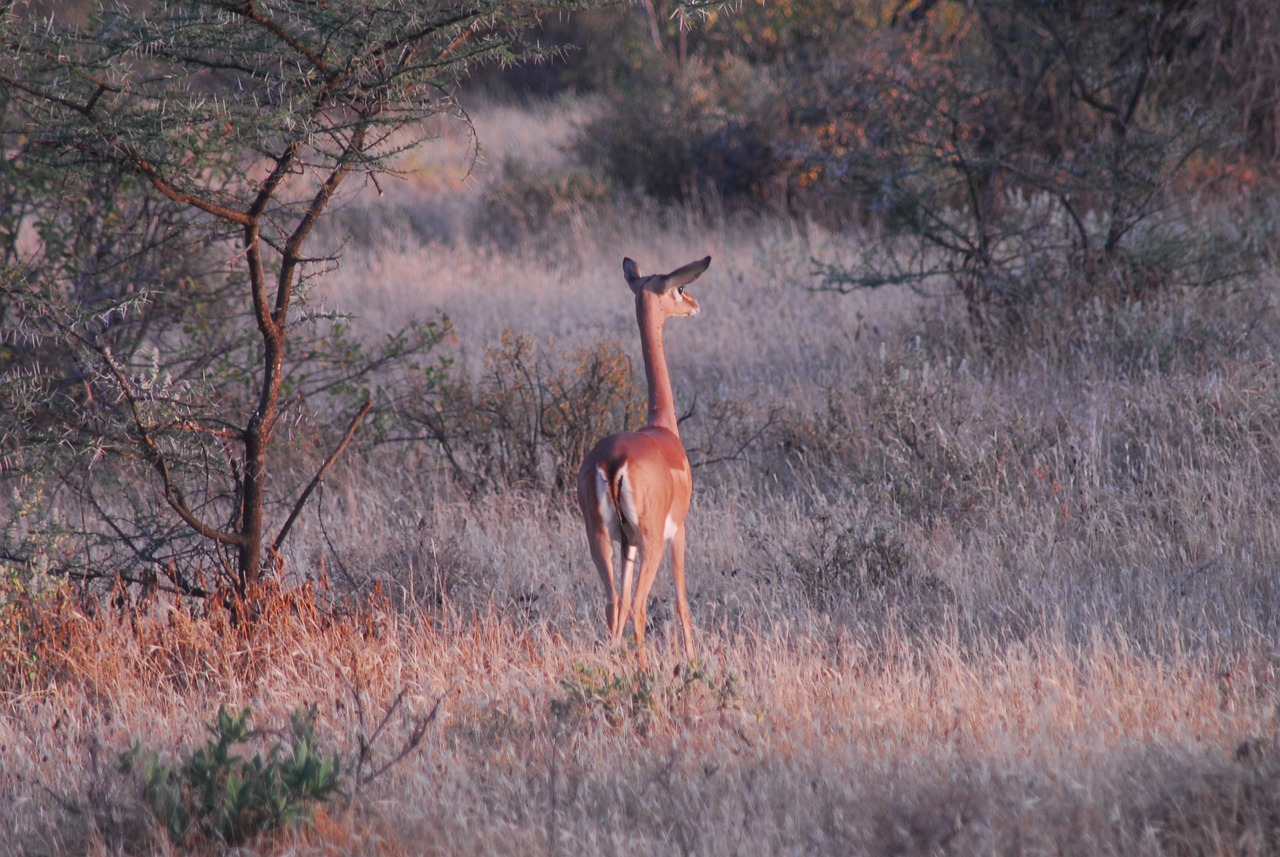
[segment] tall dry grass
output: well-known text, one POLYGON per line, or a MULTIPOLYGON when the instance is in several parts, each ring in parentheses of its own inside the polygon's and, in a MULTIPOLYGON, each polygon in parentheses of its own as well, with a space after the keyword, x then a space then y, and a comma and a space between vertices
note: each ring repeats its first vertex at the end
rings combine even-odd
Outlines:
POLYGON ((402 690, 408 701, 374 747, 386 759, 440 696, 444 713, 429 729, 425 748, 361 791, 352 807, 328 809, 313 827, 257 844, 259 850, 295 853, 585 853, 976 853, 1067 850, 1080 853, 1267 853, 1275 831, 1278 773, 1273 716, 1275 659, 1186 653, 1155 660, 1104 628, 1081 646, 1057 630, 1016 645, 966 643, 948 621, 926 635, 896 631, 874 640, 837 626, 800 633, 732 635, 704 627, 705 672, 673 674, 674 651, 648 683, 633 674, 630 654, 601 652, 588 635, 565 636, 546 623, 528 623, 499 610, 430 622, 376 605, 335 621, 286 611, 247 638, 216 621, 192 622, 175 614, 135 622, 80 616, 67 649, 80 654, 42 663, 31 685, 8 697, 3 727, 6 846, 16 853, 146 853, 165 844, 150 829, 127 780, 113 771, 114 750, 142 737, 151 746, 174 749, 195 742, 212 707, 253 705, 260 721, 279 723, 298 704, 318 704, 318 734, 350 752, 402 690))
POLYGON ((662 210, 617 188, 604 195, 556 146, 592 106, 570 101, 553 108, 476 112, 493 150, 471 169, 462 126, 443 126, 441 145, 415 155, 412 177, 352 199, 331 239, 350 238, 342 266, 310 299, 360 309, 357 328, 374 337, 406 318, 448 313, 457 331, 450 372, 477 380, 505 327, 568 350, 614 339, 640 362, 621 256, 661 270, 710 253, 714 264, 694 288, 705 312, 668 328, 668 353, 698 489, 689 523, 690 595, 703 663, 681 664, 666 578, 651 612, 658 670, 638 676, 632 651, 603 649, 603 604, 571 498, 543 491, 460 492, 425 444, 373 451, 339 466, 293 534, 287 580, 321 588, 324 611, 284 592, 265 599, 268 620, 246 630, 225 613, 158 602, 131 612, 55 590, 0 602, 0 850, 10 853, 148 853, 171 850, 113 759, 137 739, 170 754, 198 743, 218 706, 253 706, 256 721, 281 727, 298 705, 318 705, 317 734, 351 759, 390 710, 372 753, 389 760, 440 699, 423 747, 300 830, 255 842, 253 853, 1118 854, 1269 854, 1280 840, 1280 569, 1274 279, 1230 293, 1173 295, 1160 305, 1108 309, 1042 331, 1018 351, 995 352, 966 333, 962 312, 944 296, 889 290, 846 297, 813 291, 812 261, 850 252, 851 237, 776 218, 662 210), (542 222, 497 223, 513 195, 545 215, 542 222))

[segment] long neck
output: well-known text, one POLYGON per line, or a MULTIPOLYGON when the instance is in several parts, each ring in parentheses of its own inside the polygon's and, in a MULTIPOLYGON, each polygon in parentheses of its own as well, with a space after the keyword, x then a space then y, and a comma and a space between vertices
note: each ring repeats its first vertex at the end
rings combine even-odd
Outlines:
POLYGON ((648 393, 647 425, 666 428, 678 435, 678 427, 672 390, 663 347, 663 328, 664 320, 648 310, 643 299, 637 298, 637 317, 640 329, 642 350, 648 393))

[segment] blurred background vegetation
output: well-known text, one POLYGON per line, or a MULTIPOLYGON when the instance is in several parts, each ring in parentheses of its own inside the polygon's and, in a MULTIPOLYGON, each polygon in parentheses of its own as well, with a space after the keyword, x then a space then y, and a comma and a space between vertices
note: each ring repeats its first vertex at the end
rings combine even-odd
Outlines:
POLYGON ((824 271, 827 286, 841 290, 942 281, 962 294, 976 322, 1000 344, 1038 324, 1054 324, 1096 298, 1116 302, 1183 285, 1205 285, 1241 275, 1274 252, 1268 241, 1276 159, 1280 152, 1276 108, 1280 87, 1276 10, 1264 2, 1159 2, 1128 4, 1007 0, 790 3, 784 1, 710 10, 690 21, 655 3, 596 11, 567 26, 563 38, 589 47, 563 68, 562 85, 603 87, 611 106, 581 133, 576 148, 585 163, 623 188, 636 188, 659 200, 781 212, 841 227, 856 224, 900 245, 900 255, 824 271), (1219 207, 1211 219, 1199 214, 1209 202, 1219 207))

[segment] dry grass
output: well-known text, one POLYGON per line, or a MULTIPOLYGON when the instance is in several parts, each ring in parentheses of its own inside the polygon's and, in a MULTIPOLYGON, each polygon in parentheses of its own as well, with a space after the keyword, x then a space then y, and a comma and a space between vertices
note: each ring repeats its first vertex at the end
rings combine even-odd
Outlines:
POLYGON ((140 738, 163 750, 191 744, 216 705, 253 705, 259 720, 278 723, 298 704, 319 705, 319 733, 350 752, 359 742, 358 704, 369 713, 363 733, 401 690, 409 702, 375 749, 388 755, 441 694, 445 701, 424 749, 362 791, 352 809, 332 809, 315 827, 262 847, 306 853, 575 853, 637 850, 643 853, 981 853, 1062 848, 1083 853, 1156 853, 1183 839, 1198 854, 1218 837, 1227 852, 1253 853, 1275 833, 1280 766, 1272 712, 1280 666, 1274 660, 1186 653, 1156 660, 1130 647, 1122 634, 1100 631, 1085 645, 1071 644, 1060 631, 1008 646, 963 643, 956 628, 944 626, 927 635, 885 634, 875 642, 840 627, 783 635, 702 635, 707 658, 702 674, 676 673, 673 651, 649 685, 633 674, 630 653, 601 653, 587 633, 569 634, 496 612, 429 622, 375 605, 332 622, 283 605, 254 635, 242 636, 225 624, 159 611, 139 622, 87 617, 68 606, 62 619, 71 655, 45 659, 7 701, 2 738, 8 845, 20 852, 105 853, 128 844, 126 822, 138 811, 123 780, 109 769, 113 750, 140 738))
MULTIPOLYGON (((395 449, 335 474, 293 535, 290 582, 328 580, 323 612, 287 592, 264 598, 264 621, 250 628, 163 602, 126 616, 52 592, 0 604, 0 853, 151 853, 168 849, 113 759, 136 740, 170 753, 195 744, 218 707, 253 706, 256 722, 281 726, 299 705, 318 705, 317 735, 351 759, 384 711, 394 713, 373 752, 388 759, 443 696, 423 747, 304 829, 254 843, 255 854, 991 854, 1272 854, 1280 837, 1280 567, 1280 474, 1271 281, 1239 294, 1183 295, 1162 306, 1105 312, 1008 359, 965 339, 955 306, 902 291, 843 297, 811 291, 810 259, 842 253, 841 239, 806 224, 660 211, 642 202, 555 199, 557 221, 535 239, 498 245, 485 236, 483 207, 513 179, 498 150, 465 181, 465 139, 453 135, 377 208, 360 196, 342 216, 355 236, 342 267, 315 299, 359 308, 371 336, 402 319, 447 311, 458 329, 454 371, 475 376, 506 326, 569 350, 611 338, 639 357, 619 261, 630 254, 645 268, 669 268, 710 252, 714 266, 695 288, 705 313, 667 331, 678 405, 698 407, 682 430, 699 463, 756 438, 734 459, 701 465, 690 527, 690 595, 704 660, 696 670, 680 663, 665 577, 652 612, 658 672, 638 677, 631 650, 604 651, 602 608, 578 520, 566 496, 496 491, 471 501, 453 489, 425 449, 395 449)), ((537 170, 573 170, 548 142, 590 106, 570 103, 553 112, 477 114, 480 127, 537 170)))

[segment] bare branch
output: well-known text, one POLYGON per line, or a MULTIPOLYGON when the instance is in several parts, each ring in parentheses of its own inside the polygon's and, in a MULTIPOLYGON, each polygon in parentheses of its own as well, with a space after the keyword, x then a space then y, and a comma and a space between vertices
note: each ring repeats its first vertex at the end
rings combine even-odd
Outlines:
POLYGON ((82 342, 97 353, 112 374, 130 410, 133 423, 144 457, 161 478, 164 496, 169 505, 179 517, 201 536, 221 544, 239 546, 243 540, 238 534, 225 532, 206 523, 192 511, 172 477, 167 459, 151 434, 150 428, 142 417, 130 383, 122 368, 105 348, 80 337, 82 342))
POLYGON ((273 543, 271 552, 278 553, 285 539, 305 504, 330 468, 350 443, 360 423, 372 408, 372 403, 366 401, 353 418, 343 438, 312 479, 297 500, 290 514, 273 543))

